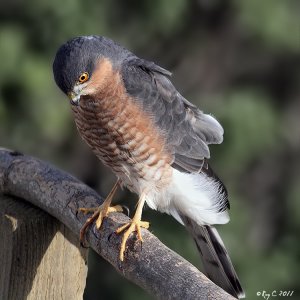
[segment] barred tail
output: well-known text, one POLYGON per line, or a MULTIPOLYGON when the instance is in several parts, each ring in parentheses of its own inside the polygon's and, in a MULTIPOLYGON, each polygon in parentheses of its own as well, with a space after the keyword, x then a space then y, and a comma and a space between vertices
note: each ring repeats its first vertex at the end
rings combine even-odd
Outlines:
POLYGON ((246 297, 245 295, 226 249, 217 231, 214 227, 206 225, 202 226, 199 225, 190 219, 181 215, 183 221, 188 230, 192 235, 195 241, 201 257, 206 274, 211 280, 230 294, 238 299, 246 297))

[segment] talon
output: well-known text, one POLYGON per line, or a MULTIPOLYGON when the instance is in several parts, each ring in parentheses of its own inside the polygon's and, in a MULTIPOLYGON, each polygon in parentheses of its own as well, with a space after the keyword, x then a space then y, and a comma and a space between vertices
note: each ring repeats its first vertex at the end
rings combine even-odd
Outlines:
POLYGON ((129 222, 125 224, 118 228, 115 232, 118 234, 119 234, 124 231, 125 231, 123 236, 121 245, 119 258, 122 262, 124 259, 124 255, 126 248, 126 243, 129 237, 132 232, 137 231, 138 241, 139 239, 142 243, 143 241, 140 228, 142 227, 143 228, 148 229, 149 227, 149 222, 141 221, 137 221, 133 219, 129 222))
POLYGON ((80 231, 80 242, 82 246, 83 244, 85 248, 86 247, 85 244, 85 234, 87 229, 89 225, 95 221, 99 214, 99 210, 95 212, 92 217, 88 218, 83 226, 80 231))
POLYGON ((110 207, 110 206, 106 208, 101 206, 98 209, 99 215, 96 221, 96 228, 99 229, 100 229, 102 223, 104 218, 108 216, 110 213, 115 212, 121 212, 123 211, 121 206, 119 205, 115 205, 117 206, 110 207))
POLYGON ((124 212, 125 210, 128 217, 129 217, 129 215, 130 211, 128 207, 124 205, 122 205, 123 211, 124 212))
POLYGON ((77 211, 82 213, 86 215, 86 214, 93 213, 98 210, 99 210, 99 207, 88 208, 80 207, 77 211))
POLYGON ((89 248, 83 241, 80 241, 80 245, 81 247, 86 249, 89 248))
POLYGON ((80 243, 84 245, 84 239, 86 231, 89 225, 93 223, 96 219, 96 227, 98 230, 101 226, 104 217, 108 216, 109 213, 114 212, 122 212, 122 207, 119 205, 112 207, 110 205, 112 201, 114 195, 121 181, 117 180, 109 194, 101 206, 97 207, 89 208, 80 208, 76 211, 78 212, 79 211, 85 214, 92 213, 93 211, 93 215, 89 218, 87 220, 83 226, 80 231, 80 243))
POLYGON ((82 244, 84 240, 85 233, 88 227, 91 224, 96 220, 95 225, 96 223, 96 228, 99 230, 102 224, 104 218, 108 216, 110 214, 108 213, 117 212, 122 212, 122 206, 118 205, 112 207, 108 206, 103 203, 102 205, 96 208, 78 208, 80 209, 77 209, 85 214, 89 213, 94 212, 92 216, 89 218, 87 220, 80 231, 80 240, 82 244))
POLYGON ((117 206, 109 207, 108 209, 108 213, 113 212, 123 212, 123 207, 120 205, 115 205, 117 206))

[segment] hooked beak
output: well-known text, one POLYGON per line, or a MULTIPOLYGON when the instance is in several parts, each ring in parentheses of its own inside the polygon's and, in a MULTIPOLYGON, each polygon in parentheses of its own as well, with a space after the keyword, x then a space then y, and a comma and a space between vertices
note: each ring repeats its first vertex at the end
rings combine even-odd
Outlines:
POLYGON ((84 85, 75 84, 75 87, 74 85, 73 90, 68 93, 68 96, 70 100, 71 105, 78 106, 79 106, 80 100, 80 98, 83 93, 83 88, 86 86, 84 85))
POLYGON ((68 93, 68 96, 70 100, 71 105, 78 106, 79 106, 80 98, 81 94, 80 96, 80 93, 77 93, 73 91, 72 91, 68 93))

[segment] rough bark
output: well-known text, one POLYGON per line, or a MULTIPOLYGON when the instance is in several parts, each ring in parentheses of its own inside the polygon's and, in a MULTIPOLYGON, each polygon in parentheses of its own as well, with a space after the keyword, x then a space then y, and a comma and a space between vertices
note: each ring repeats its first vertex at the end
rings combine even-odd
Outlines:
MULTIPOLYGON (((235 299, 213 283, 195 267, 161 243, 153 234, 142 228, 142 233, 144 241, 142 245, 136 241, 134 234, 128 239, 124 262, 120 262, 119 255, 121 236, 114 233, 117 228, 129 220, 123 213, 112 213, 103 223, 100 232, 92 225, 87 232, 86 237, 89 246, 114 266, 116 270, 129 280, 140 286, 159 299, 235 299)), ((87 217, 77 211, 79 207, 93 207, 102 203, 103 199, 93 190, 72 176, 48 164, 37 159, 4 149, 0 149, 0 193, 16 196, 26 200, 53 216, 67 227, 77 236, 87 217)))

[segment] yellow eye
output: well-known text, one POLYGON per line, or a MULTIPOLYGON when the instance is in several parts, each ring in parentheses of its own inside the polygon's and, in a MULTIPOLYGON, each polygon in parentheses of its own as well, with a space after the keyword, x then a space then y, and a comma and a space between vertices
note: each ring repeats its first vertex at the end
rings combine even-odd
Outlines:
POLYGON ((87 72, 83 72, 85 73, 82 73, 79 77, 78 81, 81 83, 82 83, 86 82, 89 78, 89 74, 87 72))

